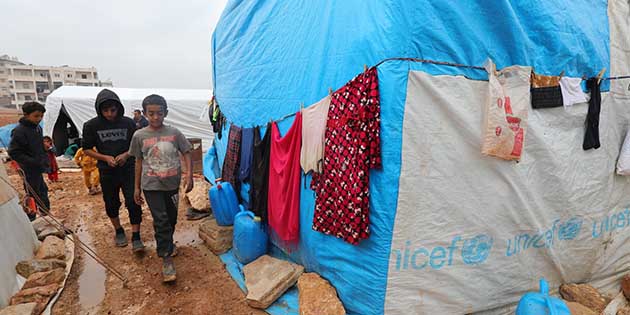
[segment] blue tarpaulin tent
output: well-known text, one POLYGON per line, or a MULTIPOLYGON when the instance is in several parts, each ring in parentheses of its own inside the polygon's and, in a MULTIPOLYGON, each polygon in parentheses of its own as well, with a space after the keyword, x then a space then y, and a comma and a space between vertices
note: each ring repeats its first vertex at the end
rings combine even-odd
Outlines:
MULTIPOLYGON (((531 66, 536 73, 550 75, 563 74, 572 77, 594 76, 603 68, 611 69, 608 0, 548 1, 350 1, 246 1, 234 0, 228 2, 214 33, 212 54, 214 91, 218 103, 228 122, 244 127, 263 126, 271 119, 277 119, 300 110, 300 104, 312 104, 327 95, 330 88, 336 90, 364 69, 388 58, 404 57, 480 66, 490 57, 499 69, 513 65, 531 66)), ((300 248, 291 254, 292 259, 329 280, 335 287, 349 314, 381 314, 385 312, 388 287, 394 280, 388 276, 392 263, 392 241, 398 202, 406 97, 410 71, 419 71, 433 75, 462 75, 472 80, 487 80, 487 72, 477 69, 393 59, 378 66, 381 103, 381 139, 383 167, 370 173, 370 205, 371 237, 356 246, 312 230, 315 194, 309 188, 310 176, 304 177, 301 193, 300 248)), ((503 309, 513 304, 519 290, 503 301, 469 301, 468 308, 458 304, 457 314, 503 309)), ((227 133, 225 129, 222 141, 214 140, 220 167, 225 152, 227 133)), ((393 314, 405 308, 407 314, 424 312, 422 308, 410 309, 408 304, 386 310, 393 314)), ((282 134, 291 126, 292 118, 278 123, 282 134)), ((431 284, 418 284, 417 295, 411 300, 423 300, 422 288, 431 284)), ((449 305, 449 296, 443 296, 437 299, 449 305)), ((607 90, 609 83, 604 81, 602 90, 607 90)))

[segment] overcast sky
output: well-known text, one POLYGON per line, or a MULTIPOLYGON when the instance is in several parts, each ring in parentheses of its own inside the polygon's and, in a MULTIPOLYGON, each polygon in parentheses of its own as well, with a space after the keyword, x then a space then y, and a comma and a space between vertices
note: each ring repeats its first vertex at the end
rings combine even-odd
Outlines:
POLYGON ((18 57, 23 63, 39 65, 95 66, 101 79, 112 79, 115 87, 148 88, 211 88, 211 35, 227 0, 196 0, 174 1, 152 0, 111 0, 101 1, 67 0, 0 0, 0 24, 4 26, 0 34, 0 53, 18 57))

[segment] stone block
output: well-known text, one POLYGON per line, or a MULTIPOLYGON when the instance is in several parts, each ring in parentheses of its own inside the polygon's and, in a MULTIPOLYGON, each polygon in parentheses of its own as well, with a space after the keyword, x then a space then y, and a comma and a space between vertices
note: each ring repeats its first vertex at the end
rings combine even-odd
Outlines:
POLYGON ((267 308, 287 290, 296 283, 298 279, 305 269, 302 266, 286 261, 274 258, 267 255, 263 255, 251 263, 245 266, 243 270, 248 293, 246 298, 247 302, 251 307, 263 309, 267 308))

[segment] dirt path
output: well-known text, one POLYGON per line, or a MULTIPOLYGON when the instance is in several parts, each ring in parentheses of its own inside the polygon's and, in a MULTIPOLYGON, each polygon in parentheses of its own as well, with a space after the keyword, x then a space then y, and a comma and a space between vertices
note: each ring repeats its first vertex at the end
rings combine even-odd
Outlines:
MULTIPOLYGON (((66 220, 66 225, 74 229, 81 239, 92 246, 99 255, 128 278, 128 285, 124 289, 122 282, 101 267, 83 253, 79 253, 64 291, 53 309, 53 314, 192 314, 265 314, 264 312, 248 307, 245 302, 245 296, 228 274, 219 258, 207 250, 197 235, 198 221, 186 221, 184 207, 181 203, 175 239, 180 254, 174 259, 179 277, 175 285, 163 285, 161 281, 161 260, 156 256, 151 216, 145 205, 143 209, 142 237, 147 247, 146 255, 142 256, 132 254, 130 246, 123 248, 115 247, 113 243, 113 231, 105 214, 101 195, 89 196, 83 185, 81 173, 64 173, 60 176, 61 182, 50 184, 51 206, 55 215, 66 220)), ((129 238, 131 233, 126 210, 122 210, 121 220, 129 238)))

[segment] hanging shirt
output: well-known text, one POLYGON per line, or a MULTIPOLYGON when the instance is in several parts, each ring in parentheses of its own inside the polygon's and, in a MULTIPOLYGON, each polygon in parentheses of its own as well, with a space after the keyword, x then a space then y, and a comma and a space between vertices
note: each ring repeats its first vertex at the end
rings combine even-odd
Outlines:
POLYGON ((582 79, 578 78, 562 77, 559 83, 560 84, 563 101, 563 105, 566 107, 571 106, 578 103, 585 103, 588 101, 585 94, 582 90, 581 85, 582 79))
POLYGON ((321 175, 314 177, 315 182, 312 186, 317 194, 315 211, 313 221, 313 229, 343 239, 347 242, 355 245, 369 236, 369 169, 381 167, 380 136, 380 105, 377 72, 376 68, 371 68, 353 79, 343 87, 333 94, 331 99, 325 136, 324 161, 321 175))
POLYGON ((269 170, 268 213, 268 219, 269 225, 282 242, 289 244, 296 244, 299 238, 299 226, 300 184, 301 175, 300 170, 300 154, 302 134, 302 120, 301 113, 297 112, 293 124, 287 133, 282 138, 275 122, 271 125, 271 148, 269 170))
POLYGON ((250 206, 255 215, 261 217, 263 222, 267 222, 267 205, 268 191, 269 169, 271 137, 271 124, 267 124, 266 131, 261 141, 260 132, 260 127, 256 127, 254 130, 254 143, 250 194, 250 206))
POLYGON ((238 191, 238 177, 240 157, 240 151, 242 135, 241 132, 241 128, 236 126, 232 124, 230 127, 228 139, 227 150, 225 158, 223 165, 222 174, 222 180, 225 182, 230 182, 232 185, 235 191, 238 191))
POLYGON ((242 131, 241 152, 240 157, 240 163, 239 180, 245 182, 249 182, 251 173, 251 168, 253 155, 254 137, 254 128, 244 128, 242 131))
POLYGON ((328 113, 330 101, 330 96, 328 96, 307 108, 302 110, 302 118, 303 122, 302 133, 302 146, 300 156, 300 164, 305 173, 312 171, 321 172, 320 166, 320 162, 323 158, 324 149, 324 140, 328 113))

